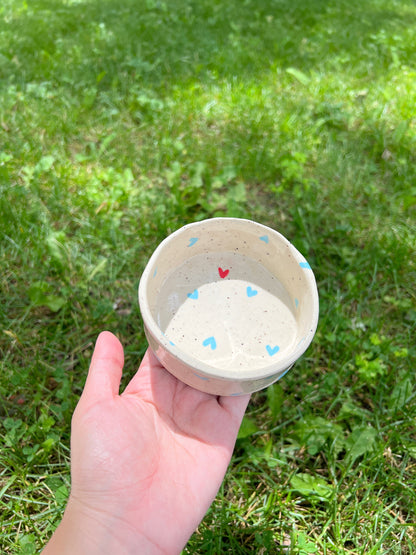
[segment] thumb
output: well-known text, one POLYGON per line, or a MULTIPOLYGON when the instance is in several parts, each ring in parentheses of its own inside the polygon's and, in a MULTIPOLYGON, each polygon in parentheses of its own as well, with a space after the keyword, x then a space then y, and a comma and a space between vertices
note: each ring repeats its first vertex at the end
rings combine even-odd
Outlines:
POLYGON ((113 397, 118 395, 124 362, 124 357, 123 348, 117 337, 108 331, 104 331, 98 336, 92 358, 87 378, 82 395, 83 400, 89 402, 95 402, 113 397))

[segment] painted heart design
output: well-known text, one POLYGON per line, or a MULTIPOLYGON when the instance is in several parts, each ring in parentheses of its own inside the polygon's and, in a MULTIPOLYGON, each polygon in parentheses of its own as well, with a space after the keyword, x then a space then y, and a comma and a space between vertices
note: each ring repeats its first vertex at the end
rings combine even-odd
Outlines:
POLYGON ((274 356, 280 350, 279 346, 276 346, 272 347, 269 345, 267 345, 266 348, 269 355, 270 356, 274 356))
POLYGON ((311 267, 308 262, 304 261, 306 262, 300 262, 299 264, 301 268, 307 269, 311 269, 311 267))
POLYGON ((267 244, 269 243, 269 239, 268 235, 263 235, 265 236, 261 236, 260 239, 262 241, 266 243, 267 244))
POLYGON ((211 347, 211 350, 215 350, 217 346, 215 338, 213 336, 206 338, 203 342, 203 346, 208 347, 208 346, 211 347))
POLYGON ((194 300, 198 299, 199 294, 197 289, 195 289, 192 293, 188 293, 187 296, 187 297, 191 299, 196 299, 194 300))
POLYGON ((258 294, 258 291, 254 289, 250 286, 247 286, 246 293, 247 291, 247 295, 249 298, 254 296, 258 294))
POLYGON ((189 239, 189 242, 188 247, 192 247, 198 240, 198 238, 194 237, 193 237, 189 239))
POLYGON ((200 379, 205 381, 209 381, 209 378, 198 374, 199 373, 193 372, 194 375, 200 379))
POLYGON ((229 273, 229 269, 227 269, 223 270, 223 269, 219 267, 218 270, 220 276, 223 280, 229 273))

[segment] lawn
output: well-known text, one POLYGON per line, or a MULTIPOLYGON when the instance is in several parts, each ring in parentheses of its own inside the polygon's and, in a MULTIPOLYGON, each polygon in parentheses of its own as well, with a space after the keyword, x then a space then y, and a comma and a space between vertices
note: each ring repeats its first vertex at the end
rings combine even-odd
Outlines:
POLYGON ((147 346, 136 297, 140 275, 154 248, 166 235, 188 222, 220 215, 252 218, 281 232, 306 256, 316 274, 320 296, 320 324, 313 344, 282 381, 252 396, 227 476, 216 500, 184 552, 204 554, 416 554, 416 380, 415 376, 416 124, 416 4, 411 0, 340 0, 336 2, 290 0, 123 0, 2 0, 0 7, 0 440, 0 552, 36 554, 58 523, 69 492, 69 444, 71 416, 83 386, 96 335, 104 328, 118 334, 126 349, 126 381, 132 376, 147 346))

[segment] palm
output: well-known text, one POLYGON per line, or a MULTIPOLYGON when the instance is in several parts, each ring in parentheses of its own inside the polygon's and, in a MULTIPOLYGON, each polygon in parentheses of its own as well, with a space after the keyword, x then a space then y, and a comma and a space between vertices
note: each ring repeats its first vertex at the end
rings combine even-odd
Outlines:
MULTIPOLYGON (((216 494, 226 471, 238 429, 248 398, 219 398, 199 392, 177 380, 161 367, 152 354, 148 351, 139 370, 121 395, 94 395, 88 382, 74 416, 73 424, 74 428, 72 447, 72 495, 85 503, 93 510, 119 514, 123 506, 120 522, 148 536, 153 543, 160 542, 160 529, 169 537, 184 543, 203 517, 216 494)), ((116 344, 112 339, 112 359, 117 358, 116 344)), ((111 386, 114 390, 115 379, 111 386)))

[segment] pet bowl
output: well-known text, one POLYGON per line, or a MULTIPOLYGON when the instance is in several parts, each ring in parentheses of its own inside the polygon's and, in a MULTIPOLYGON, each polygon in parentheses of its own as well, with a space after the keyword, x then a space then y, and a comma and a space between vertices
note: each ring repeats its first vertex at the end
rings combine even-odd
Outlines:
POLYGON ((313 272, 304 257, 277 231, 250 220, 234 218, 214 218, 186 225, 169 236, 156 248, 141 277, 139 288, 139 302, 146 335, 151 348, 163 366, 181 381, 199 390, 216 395, 240 395, 263 389, 283 376, 305 351, 311 342, 317 327, 319 309, 318 292, 313 272))

